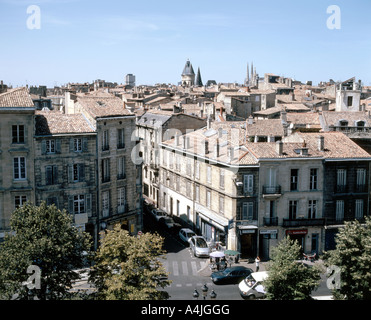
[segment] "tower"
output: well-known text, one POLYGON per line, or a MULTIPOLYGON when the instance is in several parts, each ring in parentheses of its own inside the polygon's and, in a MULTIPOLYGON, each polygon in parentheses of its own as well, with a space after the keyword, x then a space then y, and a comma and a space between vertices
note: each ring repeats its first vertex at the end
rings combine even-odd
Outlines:
POLYGON ((195 82, 195 74, 192 65, 188 59, 183 70, 181 77, 182 86, 187 86, 185 87, 193 86, 195 82))
POLYGON ((197 86, 203 86, 202 80, 201 77, 200 69, 198 66, 198 70, 195 84, 197 86))

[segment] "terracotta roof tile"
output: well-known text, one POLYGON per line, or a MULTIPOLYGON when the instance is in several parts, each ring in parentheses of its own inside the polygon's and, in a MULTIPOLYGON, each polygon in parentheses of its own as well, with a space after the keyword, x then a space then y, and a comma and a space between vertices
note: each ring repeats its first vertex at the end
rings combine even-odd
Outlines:
POLYGON ((23 87, 18 87, 20 88, 11 89, 5 92, 0 94, 0 107, 6 108, 19 107, 34 107, 34 104, 28 91, 27 88, 23 87))

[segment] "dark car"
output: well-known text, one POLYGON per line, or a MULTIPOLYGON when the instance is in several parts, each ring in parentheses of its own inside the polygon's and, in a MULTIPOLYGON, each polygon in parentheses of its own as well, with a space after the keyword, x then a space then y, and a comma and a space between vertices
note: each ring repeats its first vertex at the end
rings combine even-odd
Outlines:
POLYGON ((238 283, 252 273, 253 273, 253 270, 249 268, 242 266, 235 266, 227 268, 226 269, 222 271, 218 271, 214 272, 211 274, 211 278, 214 284, 236 284, 238 283))

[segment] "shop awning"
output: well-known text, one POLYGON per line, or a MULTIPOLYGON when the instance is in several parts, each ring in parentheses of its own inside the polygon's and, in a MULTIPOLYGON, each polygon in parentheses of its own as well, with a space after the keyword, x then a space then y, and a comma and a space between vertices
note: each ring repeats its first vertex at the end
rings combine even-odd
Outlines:
POLYGON ((196 209, 196 210, 201 218, 218 228, 224 231, 226 226, 227 228, 228 226, 228 219, 220 216, 205 208, 199 208, 201 207, 197 208, 196 209))

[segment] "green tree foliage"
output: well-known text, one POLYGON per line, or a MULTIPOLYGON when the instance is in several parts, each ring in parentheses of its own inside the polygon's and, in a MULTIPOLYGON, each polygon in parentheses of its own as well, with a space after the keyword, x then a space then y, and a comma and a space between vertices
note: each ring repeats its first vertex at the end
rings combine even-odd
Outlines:
POLYGON ((72 295, 69 291, 74 280, 78 279, 79 275, 74 269, 82 268, 86 257, 85 253, 90 253, 91 240, 89 234, 79 231, 73 224, 73 219, 65 210, 60 211, 53 205, 48 207, 44 201, 39 207, 28 203, 15 210, 11 216, 10 225, 11 229, 0 246, 0 298, 5 299, 35 299, 68 299, 72 295), (40 272, 40 288, 29 289, 30 280, 35 276, 36 272, 26 271, 31 266, 36 266, 40 272))
POLYGON ((314 288, 318 286, 320 281, 320 272, 319 268, 306 266, 298 260, 301 254, 301 248, 297 241, 293 241, 288 237, 282 240, 272 251, 272 259, 268 266, 269 275, 267 279, 264 283, 267 293, 267 298, 273 300, 298 300, 311 299, 310 295, 314 288))
POLYGON ((159 300, 168 298, 168 293, 158 288, 164 288, 171 283, 167 279, 167 273, 158 258, 164 254, 163 245, 163 238, 157 234, 145 233, 139 237, 135 236, 130 236, 126 230, 122 230, 120 225, 116 225, 113 230, 108 230, 102 236, 101 243, 95 257, 95 264, 92 268, 89 279, 94 285, 97 290, 96 295, 96 299, 113 300, 159 300))
POLYGON ((345 222, 344 228, 340 228, 336 236, 336 246, 335 250, 330 251, 325 254, 324 258, 327 266, 335 266, 340 268, 340 288, 333 292, 335 298, 339 299, 360 300, 371 299, 371 219, 367 216, 364 225, 357 220, 350 222, 345 222))

